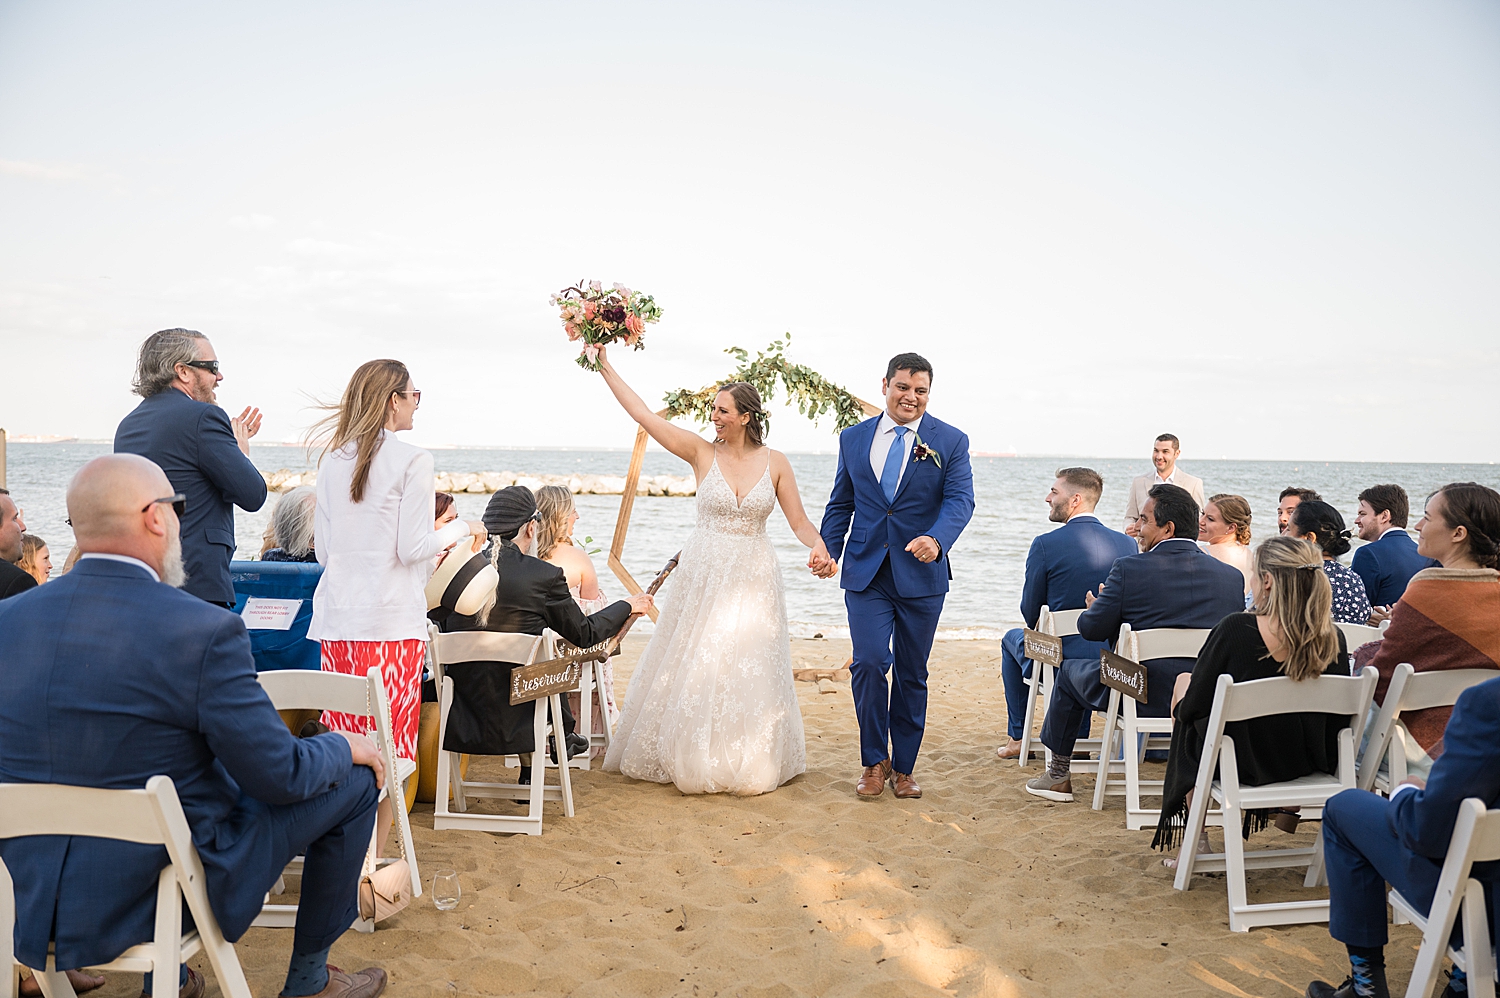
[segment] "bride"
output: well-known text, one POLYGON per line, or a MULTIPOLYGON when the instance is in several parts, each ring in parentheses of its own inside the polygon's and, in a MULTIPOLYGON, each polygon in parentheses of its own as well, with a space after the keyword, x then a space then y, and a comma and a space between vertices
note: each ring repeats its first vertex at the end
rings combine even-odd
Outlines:
POLYGON ((713 443, 654 414, 613 368, 600 349, 601 374, 621 405, 664 448, 692 465, 697 479, 697 525, 682 551, 654 633, 633 674, 603 769, 637 779, 675 784, 682 793, 766 793, 806 770, 804 731, 792 674, 784 590, 780 567, 764 526, 778 500, 795 535, 813 550, 808 566, 826 561, 828 555, 817 530, 805 514, 788 458, 764 445, 765 417, 758 392, 748 383, 725 384, 717 393, 711 417, 718 438, 713 443))

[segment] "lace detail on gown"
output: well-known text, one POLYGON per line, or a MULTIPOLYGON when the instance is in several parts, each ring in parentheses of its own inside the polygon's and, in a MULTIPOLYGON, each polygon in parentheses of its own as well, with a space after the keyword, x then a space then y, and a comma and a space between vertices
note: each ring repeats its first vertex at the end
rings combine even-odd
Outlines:
POLYGON ((804 730, 792 674, 783 579, 764 525, 776 502, 768 469, 740 502, 714 462, 698 490, 696 527, 683 549, 679 565, 658 599, 661 611, 654 633, 633 674, 604 768, 638 779, 675 785, 684 793, 761 794, 772 790, 807 769, 804 730))

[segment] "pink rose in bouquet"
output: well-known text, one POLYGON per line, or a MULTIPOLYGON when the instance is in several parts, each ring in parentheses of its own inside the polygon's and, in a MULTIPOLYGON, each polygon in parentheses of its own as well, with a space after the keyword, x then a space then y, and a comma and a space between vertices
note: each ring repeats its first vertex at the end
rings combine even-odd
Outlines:
POLYGON ((601 281, 579 282, 551 296, 551 303, 558 306, 565 333, 570 341, 582 341, 584 346, 576 362, 587 370, 597 371, 599 347, 621 340, 634 349, 642 349, 645 324, 659 322, 662 311, 652 297, 617 283, 606 291, 601 281))

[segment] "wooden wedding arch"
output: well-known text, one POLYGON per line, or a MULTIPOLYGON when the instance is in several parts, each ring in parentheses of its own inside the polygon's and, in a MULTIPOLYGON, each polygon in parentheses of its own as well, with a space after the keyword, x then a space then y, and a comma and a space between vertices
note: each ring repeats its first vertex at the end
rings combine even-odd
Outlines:
MULTIPOLYGON (((790 333, 775 341, 751 360, 746 350, 734 346, 724 351, 738 359, 739 367, 727 377, 694 390, 683 389, 667 393, 665 400, 668 405, 656 414, 668 419, 689 415, 706 425, 719 385, 742 380, 755 387, 765 402, 773 400, 778 382, 785 388, 788 398, 796 403, 800 413, 816 422, 823 415, 831 412, 835 419, 835 431, 841 431, 881 412, 880 408, 858 398, 809 368, 788 362, 783 352, 790 341, 790 333)), ((638 427, 607 564, 631 595, 639 593, 644 589, 624 566, 622 558, 648 440, 645 429, 638 427)), ((654 608, 649 612, 654 622, 657 616, 654 608)))

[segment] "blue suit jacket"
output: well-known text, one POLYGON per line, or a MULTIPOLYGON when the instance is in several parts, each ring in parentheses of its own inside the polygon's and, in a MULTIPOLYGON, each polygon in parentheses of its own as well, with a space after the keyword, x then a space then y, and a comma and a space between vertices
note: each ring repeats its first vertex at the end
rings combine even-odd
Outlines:
MULTIPOLYGON (((140 566, 86 558, 64 577, 0 604, 0 782, 48 782, 116 789, 141 788, 153 774, 172 777, 205 868, 207 894, 224 933, 232 941, 242 935, 260 909, 268 885, 243 875, 243 868, 265 869, 272 842, 257 818, 267 805, 299 802, 323 794, 352 771, 348 742, 336 735, 293 739, 257 682, 246 629, 237 615, 153 580, 140 566)), ((167 861, 165 848, 83 837, 37 836, 0 841, 0 855, 14 879, 17 910, 16 953, 27 966, 43 967, 54 924, 58 967, 74 968, 108 961, 130 946, 152 938, 157 874, 167 861)))
MULTIPOLYGON (((1020 609, 1028 627, 1036 628, 1042 606, 1047 605, 1054 611, 1083 609, 1085 593, 1097 590, 1119 558, 1134 556, 1139 550, 1136 541, 1121 532, 1106 527, 1092 513, 1075 516, 1059 528, 1034 538, 1026 559, 1025 580, 1020 609)), ((1071 635, 1062 639, 1065 658, 1097 658, 1103 642, 1089 640, 1080 635, 1071 635)))
POLYGON ((879 415, 841 432, 835 484, 819 530, 831 557, 842 562, 841 587, 858 592, 868 587, 888 555, 898 594, 906 598, 946 594, 952 574, 948 555, 973 514, 974 504, 968 438, 964 433, 926 413, 918 425, 922 440, 940 459, 911 460, 904 472, 893 502, 888 502, 871 465, 869 453, 880 419, 879 415), (913 539, 929 535, 941 545, 942 556, 924 565, 904 549, 913 539))
POLYGON ((1376 541, 1362 546, 1354 553, 1351 568, 1362 579, 1370 603, 1375 606, 1393 605, 1402 596, 1409 581, 1416 573, 1426 568, 1439 566, 1438 561, 1419 555, 1416 542, 1404 530, 1398 528, 1390 531, 1376 541))
POLYGON ((1244 578, 1241 572, 1203 552, 1194 541, 1174 539, 1158 543, 1151 551, 1116 560, 1106 579, 1104 592, 1078 620, 1079 633, 1089 640, 1113 642, 1122 624, 1128 622, 1134 631, 1155 628, 1213 628, 1227 615, 1244 611, 1244 578))
POLYGON ((238 448, 228 416, 220 406, 198 402, 174 387, 145 398, 118 426, 114 442, 114 452, 136 454, 152 460, 164 470, 174 489, 186 496, 186 511, 181 520, 180 534, 187 580, 183 590, 202 599, 231 604, 236 601, 228 567, 236 547, 233 513, 235 504, 252 513, 262 507, 267 495, 266 482, 250 460, 238 448))
MULTIPOLYGON (((1447 854, 1460 803, 1468 797, 1478 797, 1490 809, 1500 806, 1500 679, 1493 679, 1464 691, 1458 699, 1443 735, 1443 752, 1433 764, 1425 789, 1399 793, 1386 811, 1389 828, 1407 850, 1441 867, 1447 854)), ((1482 881, 1500 882, 1500 862, 1476 863, 1470 876, 1482 881)), ((1495 929, 1500 929, 1500 909, 1494 909, 1491 914, 1495 929)))

